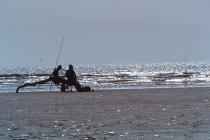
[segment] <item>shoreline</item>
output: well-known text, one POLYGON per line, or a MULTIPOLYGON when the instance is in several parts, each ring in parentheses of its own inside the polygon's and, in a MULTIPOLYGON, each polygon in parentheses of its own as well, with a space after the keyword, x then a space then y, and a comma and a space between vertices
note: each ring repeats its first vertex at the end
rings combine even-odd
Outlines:
MULTIPOLYGON (((121 88, 105 89, 94 89, 94 91, 88 92, 77 92, 74 87, 72 92, 68 91, 69 92, 65 92, 62 94, 75 93, 91 93, 100 92, 104 92, 111 91, 109 92, 118 91, 134 91, 139 90, 137 91, 152 90, 156 90, 154 89, 161 90, 179 90, 194 89, 205 89, 210 91, 210 87, 153 87, 149 88, 123 88, 119 89, 121 88)), ((1 95, 2 94, 31 94, 35 93, 34 94, 40 93, 44 94, 43 93, 47 94, 54 93, 63 93, 59 91, 28 91, 22 92, 20 91, 17 93, 15 91, 13 92, 4 92, 0 93, 0 97, 1 95)))
POLYGON ((94 92, 76 92, 68 93, 52 92, 52 95, 48 92, 34 92, 6 94, 0 94, 0 139, 59 139, 63 140, 68 139, 92 139, 121 139, 123 140, 130 139, 134 140, 139 139, 175 139, 179 140, 186 139, 210 139, 210 88, 154 88, 152 89, 136 89, 98 90, 94 92))

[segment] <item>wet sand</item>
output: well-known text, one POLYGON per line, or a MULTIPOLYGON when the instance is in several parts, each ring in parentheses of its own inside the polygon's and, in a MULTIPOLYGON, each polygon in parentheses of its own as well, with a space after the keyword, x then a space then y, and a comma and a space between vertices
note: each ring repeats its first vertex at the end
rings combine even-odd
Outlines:
POLYGON ((155 139, 168 140, 172 139, 181 140, 194 140, 192 139, 206 140, 210 139, 210 88, 191 88, 187 89, 160 89, 112 90, 98 91, 87 93, 79 93, 75 92, 69 93, 61 93, 57 92, 45 93, 16 93, 0 94, 0 140, 7 139, 42 139, 57 140, 72 139, 76 140, 82 139, 87 140, 102 139, 137 140, 142 139, 151 140, 155 139))

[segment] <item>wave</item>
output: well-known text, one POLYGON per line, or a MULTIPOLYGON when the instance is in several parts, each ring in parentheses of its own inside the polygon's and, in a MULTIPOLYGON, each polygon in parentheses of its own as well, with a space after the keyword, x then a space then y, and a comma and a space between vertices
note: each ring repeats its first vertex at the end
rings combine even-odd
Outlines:
POLYGON ((0 74, 0 78, 13 78, 18 77, 16 78, 27 77, 36 76, 37 77, 46 76, 50 76, 50 74, 42 73, 44 74, 0 74))

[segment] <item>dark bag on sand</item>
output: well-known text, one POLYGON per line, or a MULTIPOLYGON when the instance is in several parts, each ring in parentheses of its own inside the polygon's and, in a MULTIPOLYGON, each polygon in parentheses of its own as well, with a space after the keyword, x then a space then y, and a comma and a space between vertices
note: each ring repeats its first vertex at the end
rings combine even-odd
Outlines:
POLYGON ((88 92, 92 91, 90 87, 88 86, 82 86, 76 90, 79 92, 88 92))

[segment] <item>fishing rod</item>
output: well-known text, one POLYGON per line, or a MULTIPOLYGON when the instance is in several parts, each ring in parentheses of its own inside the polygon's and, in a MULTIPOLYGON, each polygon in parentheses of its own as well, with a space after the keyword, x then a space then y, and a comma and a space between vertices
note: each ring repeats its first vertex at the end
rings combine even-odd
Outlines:
POLYGON ((61 51, 63 45, 64 37, 63 37, 61 42, 58 54, 55 66, 56 68, 57 66, 60 55, 61 51))
MULTIPOLYGON (((63 44, 64 39, 64 35, 62 38, 62 39, 59 49, 59 50, 56 61, 55 68, 57 67, 59 59, 61 52, 63 44)), ((50 92, 52 88, 52 83, 51 81, 50 92)))

